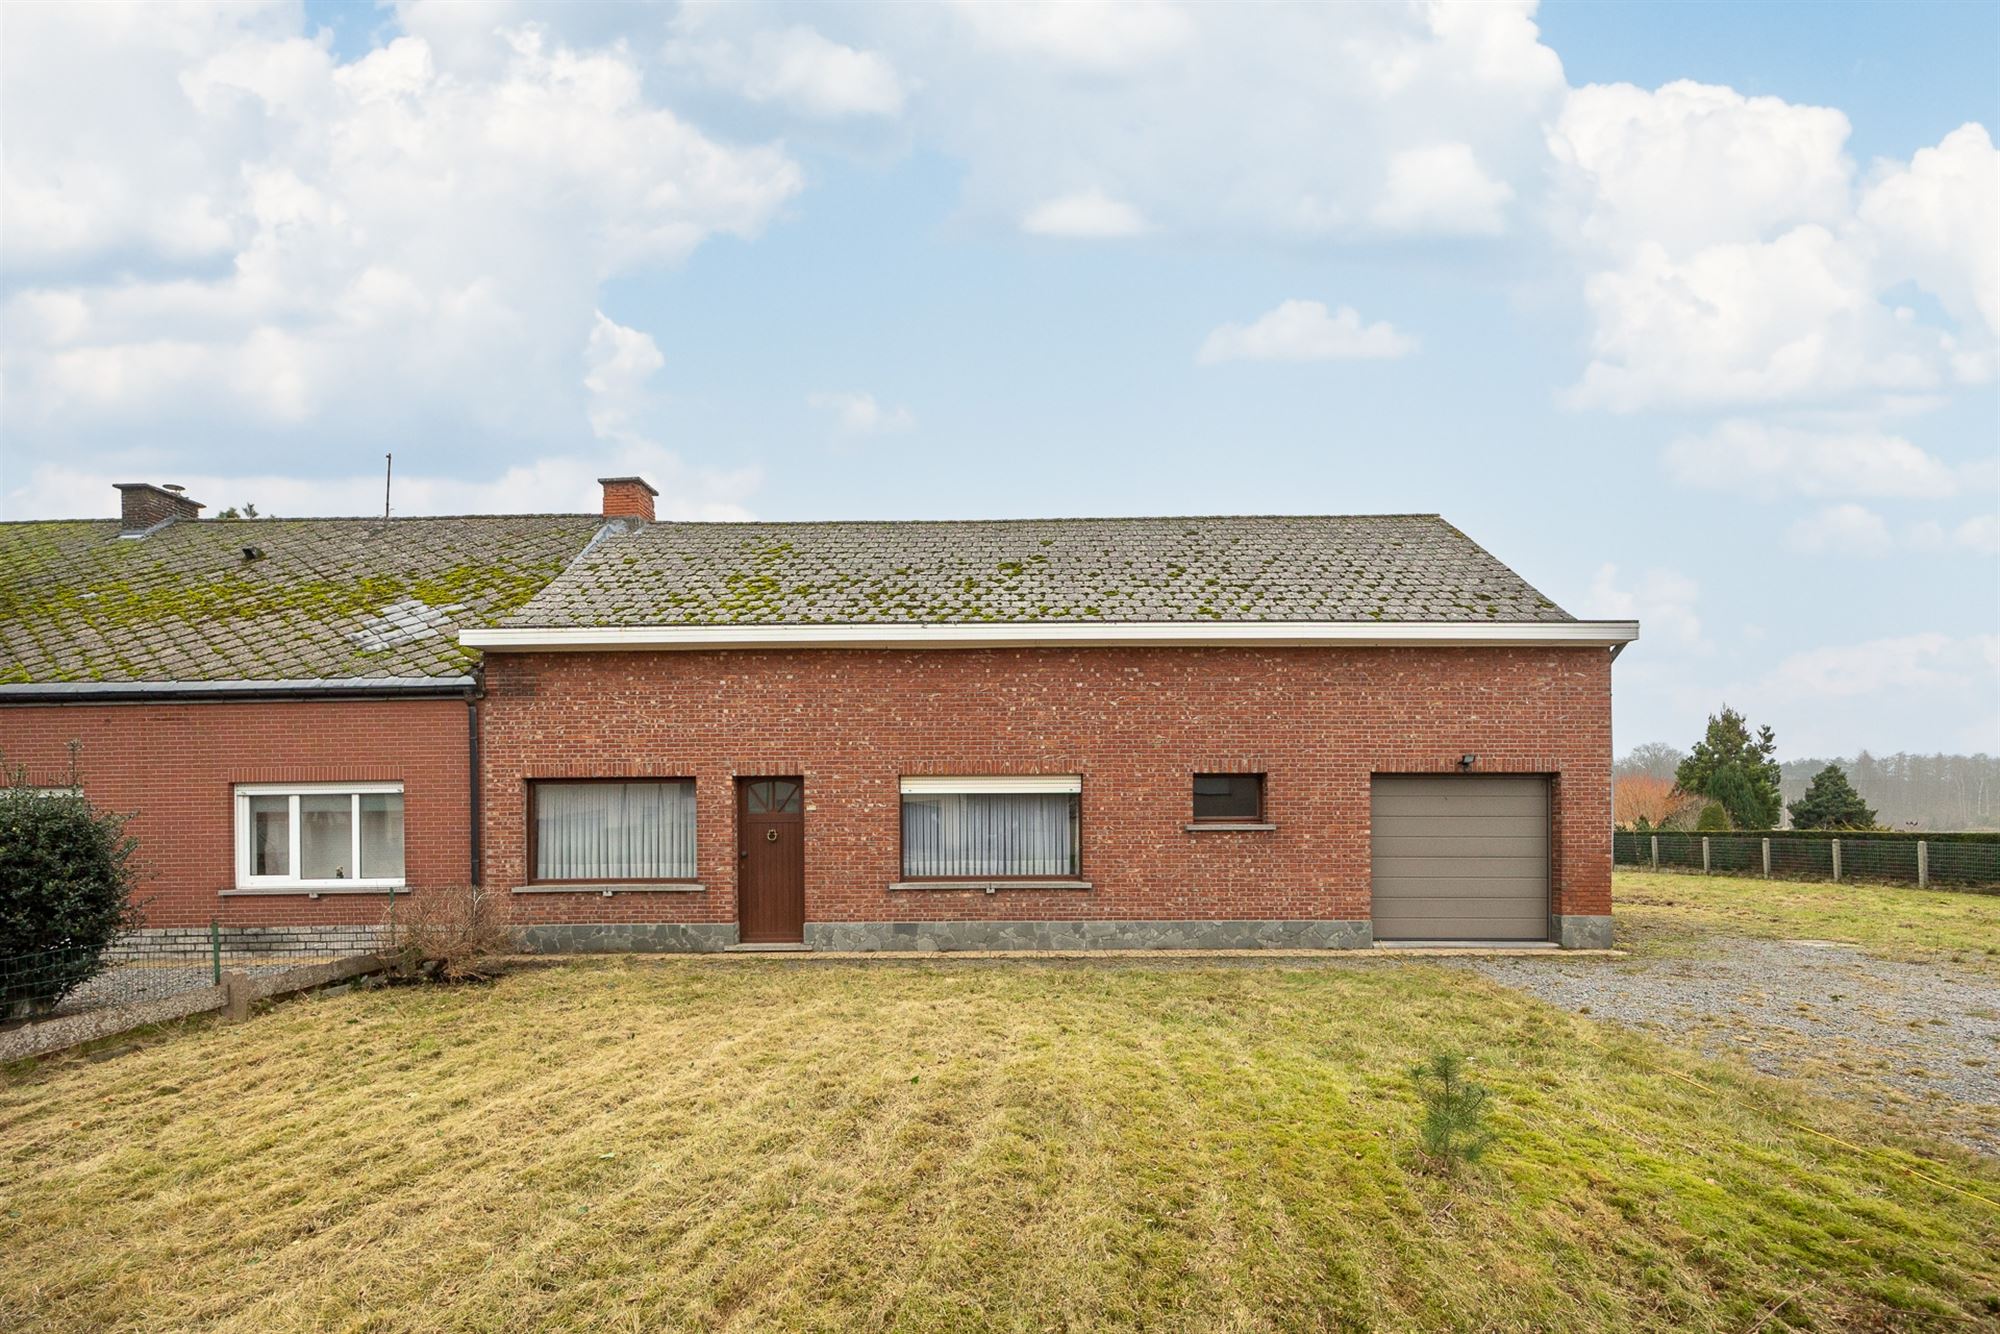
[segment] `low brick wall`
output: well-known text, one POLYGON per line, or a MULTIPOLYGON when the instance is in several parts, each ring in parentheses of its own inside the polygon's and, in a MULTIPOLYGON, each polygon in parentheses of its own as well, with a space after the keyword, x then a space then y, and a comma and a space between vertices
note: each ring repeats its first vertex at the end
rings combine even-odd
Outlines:
MULTIPOLYGON (((226 925, 220 928, 221 946, 227 955, 269 955, 356 954, 379 948, 386 932, 383 928, 361 925, 333 926, 256 926, 226 925)), ((126 934, 106 952, 105 958, 113 962, 184 954, 190 958, 208 958, 213 944, 208 926, 140 929, 126 934)))
POLYGON ((51 1019, 0 1032, 0 1062, 47 1054, 143 1027, 228 1008, 235 1017, 243 1017, 253 1002, 307 990, 382 970, 386 963, 376 955, 360 955, 266 974, 225 973, 223 984, 199 987, 158 998, 51 1019))

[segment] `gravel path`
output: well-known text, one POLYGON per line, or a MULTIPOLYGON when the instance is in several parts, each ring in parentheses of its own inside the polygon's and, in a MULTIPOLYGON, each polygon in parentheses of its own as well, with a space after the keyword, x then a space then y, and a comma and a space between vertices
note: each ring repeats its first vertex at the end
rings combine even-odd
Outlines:
MULTIPOLYGON (((151 1000, 209 986, 214 982, 211 962, 205 960, 151 960, 114 964, 70 993, 49 1013, 53 1016, 76 1014, 102 1007, 151 1000)), ((225 960, 224 969, 257 975, 285 970, 309 962, 322 962, 337 956, 319 955, 307 957, 278 956, 268 961, 225 960)))
POLYGON ((1484 959, 1457 963, 1570 1010, 1686 1038, 1711 1051, 1735 1051, 1763 1072, 1810 1080, 1839 1095, 1860 1096, 1883 1110, 1910 1117, 1982 1153, 2000 1155, 2000 983, 1945 965, 1878 960, 1843 944, 1730 937, 1705 942, 1704 957, 1635 959, 1610 964, 1556 959, 1484 959))

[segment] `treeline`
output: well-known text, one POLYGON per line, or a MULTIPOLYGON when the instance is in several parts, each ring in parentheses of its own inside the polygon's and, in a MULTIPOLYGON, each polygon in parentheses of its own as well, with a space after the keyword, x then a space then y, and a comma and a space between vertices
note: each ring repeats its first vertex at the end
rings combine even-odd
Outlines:
MULTIPOLYGON (((2000 829, 2000 757, 1980 753, 1972 755, 1918 754, 1899 753, 1878 758, 1865 750, 1852 759, 1833 759, 1847 774, 1852 785, 1877 812, 1876 821, 1886 828, 1940 831, 2000 829)), ((1830 761, 1818 759, 1801 759, 1781 763, 1781 790, 1788 799, 1803 793, 1811 778, 1830 761)))
MULTIPOLYGON (((1852 759, 1805 758, 1780 762, 1780 792, 1787 803, 1801 799, 1813 778, 1831 763, 1843 770, 1864 801, 1876 811, 1875 822, 1885 828, 1942 831, 2000 830, 2000 757, 1985 754, 1961 755, 1900 753, 1878 757, 1864 751, 1852 759)), ((1614 764, 1614 780, 1633 778, 1671 782, 1687 754, 1667 743, 1649 743, 1636 748, 1614 764)))

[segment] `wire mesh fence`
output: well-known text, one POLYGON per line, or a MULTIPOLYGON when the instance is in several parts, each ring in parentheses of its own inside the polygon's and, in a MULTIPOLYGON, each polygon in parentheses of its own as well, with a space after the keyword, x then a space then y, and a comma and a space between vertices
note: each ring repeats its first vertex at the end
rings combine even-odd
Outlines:
POLYGON ((0 1026, 11 1026, 161 998, 221 983, 224 972, 273 973, 306 964, 322 963, 366 951, 371 943, 359 936, 347 941, 318 940, 288 933, 246 934, 212 926, 206 930, 133 933, 119 938, 105 949, 54 949, 0 958, 0 1026))
POLYGON ((1698 834, 1667 831, 1646 834, 1619 830, 1613 837, 1614 864, 1651 869, 1806 880, 1859 881, 2000 893, 2000 840, 1940 838, 1799 837, 1780 834, 1698 834))

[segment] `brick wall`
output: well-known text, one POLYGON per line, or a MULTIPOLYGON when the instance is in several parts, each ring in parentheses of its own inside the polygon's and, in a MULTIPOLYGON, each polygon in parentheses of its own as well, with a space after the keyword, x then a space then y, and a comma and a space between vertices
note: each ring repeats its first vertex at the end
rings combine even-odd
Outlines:
POLYGON ((467 709, 462 699, 401 701, 313 701, 0 707, 0 763, 27 768, 30 783, 67 785, 70 741, 78 741, 86 795, 101 808, 132 813, 147 928, 204 926, 214 917, 227 924, 321 926, 376 922, 382 914, 387 896, 360 895, 220 897, 218 891, 234 884, 233 784, 302 781, 399 780, 405 785, 406 876, 413 887, 464 883, 469 879, 467 709))
POLYGON ((1478 754, 1477 773, 1543 773, 1553 777, 1555 912, 1586 915, 1610 912, 1610 660, 1604 649, 1035 649, 1023 650, 489 654, 483 715, 486 883, 503 889, 525 882, 526 780, 557 777, 664 776, 696 778, 699 867, 705 894, 516 895, 518 922, 735 922, 734 777, 801 774, 806 778, 806 917, 809 922, 1049 919, 1368 919, 1370 774, 1451 771, 1462 753, 1478 754), (899 876, 899 777, 909 773, 1081 773, 1083 874, 1094 891, 888 891, 899 876), (1186 833, 1192 772, 1266 772, 1270 833, 1186 833))

